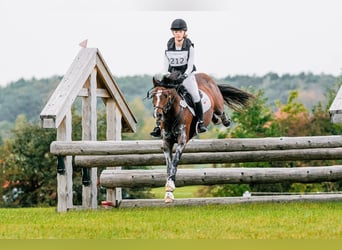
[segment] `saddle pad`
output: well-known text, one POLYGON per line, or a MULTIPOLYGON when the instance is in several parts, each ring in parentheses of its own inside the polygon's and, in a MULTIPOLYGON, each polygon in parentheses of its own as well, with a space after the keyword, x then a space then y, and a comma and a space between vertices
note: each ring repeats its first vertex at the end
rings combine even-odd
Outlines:
POLYGON ((201 90, 200 91, 202 97, 201 100, 202 101, 203 111, 204 113, 210 109, 211 105, 210 99, 209 98, 207 94, 201 90))
MULTIPOLYGON (((201 102, 202 100, 203 113, 204 113, 210 109, 211 105, 210 99, 209 98, 207 94, 201 90, 200 89, 201 102)), ((181 100, 181 101, 180 105, 184 107, 188 107, 194 117, 195 115, 195 113, 193 107, 190 106, 185 100, 181 100)))

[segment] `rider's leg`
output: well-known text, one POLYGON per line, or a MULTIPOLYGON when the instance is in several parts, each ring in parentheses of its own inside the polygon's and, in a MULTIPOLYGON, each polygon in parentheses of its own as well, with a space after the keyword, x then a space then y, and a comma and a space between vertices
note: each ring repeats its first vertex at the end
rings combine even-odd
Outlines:
POLYGON ((161 136, 161 134, 160 121, 156 121, 156 126, 150 134, 152 137, 160 138, 161 136))
POLYGON ((193 71, 183 82, 183 84, 192 97, 195 104, 195 113, 197 117, 198 121, 197 126, 197 133, 202 133, 207 131, 207 129, 204 124, 203 119, 203 109, 201 100, 197 83, 196 81, 194 72, 193 71))
POLYGON ((197 133, 202 133, 207 132, 207 129, 204 124, 203 119, 203 111, 202 102, 200 101, 195 103, 195 113, 197 117, 198 121, 197 126, 197 133))

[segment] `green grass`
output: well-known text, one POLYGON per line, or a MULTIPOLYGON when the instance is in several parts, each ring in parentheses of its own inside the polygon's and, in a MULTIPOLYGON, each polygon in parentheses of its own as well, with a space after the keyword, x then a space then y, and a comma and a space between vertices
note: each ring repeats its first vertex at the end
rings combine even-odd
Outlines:
MULTIPOLYGON (((196 192, 198 191, 199 187, 200 186, 186 186, 184 187, 177 187, 175 195, 178 197, 176 198, 191 198, 196 197, 196 192)), ((165 193, 165 187, 161 187, 159 188, 154 188, 150 191, 154 196, 156 198, 160 199, 164 199, 165 193)))
POLYGON ((251 204, 217 205, 194 207, 139 208, 129 209, 102 209, 95 211, 70 211, 66 213, 56 213, 54 208, 0 209, 0 239, 342 239, 342 202, 317 203, 300 202, 296 203, 267 203, 251 204))

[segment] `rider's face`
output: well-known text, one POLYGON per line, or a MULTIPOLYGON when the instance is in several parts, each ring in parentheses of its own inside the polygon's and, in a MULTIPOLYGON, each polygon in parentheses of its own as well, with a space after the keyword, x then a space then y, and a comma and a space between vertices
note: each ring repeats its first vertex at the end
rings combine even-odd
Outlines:
POLYGON ((185 35, 185 31, 183 30, 173 30, 172 32, 174 37, 177 41, 181 41, 184 37, 185 35))

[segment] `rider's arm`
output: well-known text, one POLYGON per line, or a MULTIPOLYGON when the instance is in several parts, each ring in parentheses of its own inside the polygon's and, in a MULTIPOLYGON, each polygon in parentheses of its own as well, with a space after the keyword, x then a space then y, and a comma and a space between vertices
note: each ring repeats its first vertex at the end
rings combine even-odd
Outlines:
POLYGON ((194 47, 192 46, 190 46, 189 55, 188 61, 187 68, 184 74, 188 75, 193 71, 194 63, 194 47))
POLYGON ((165 52, 164 58, 163 73, 164 74, 168 73, 169 67, 169 61, 166 55, 166 54, 165 52))

